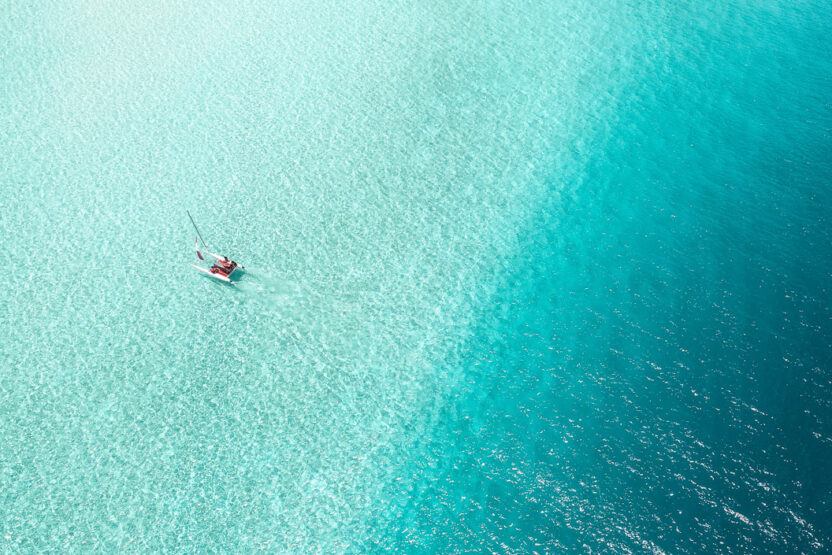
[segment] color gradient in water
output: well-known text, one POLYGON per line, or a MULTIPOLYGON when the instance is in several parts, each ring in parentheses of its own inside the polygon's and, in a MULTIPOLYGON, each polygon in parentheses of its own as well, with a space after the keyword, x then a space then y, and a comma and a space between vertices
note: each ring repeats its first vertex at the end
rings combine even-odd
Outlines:
POLYGON ((656 2, 600 1, 437 3, 211 1, 189 7, 161 1, 10 4, 0 7, 0 134, 0 245, 7 258, 0 315, 0 549, 4 552, 228 551, 331 552, 827 552, 832 544, 832 409, 831 234, 832 6, 818 1, 656 2), (231 288, 192 272, 194 234, 184 210, 193 212, 212 250, 233 256, 250 270, 231 288))

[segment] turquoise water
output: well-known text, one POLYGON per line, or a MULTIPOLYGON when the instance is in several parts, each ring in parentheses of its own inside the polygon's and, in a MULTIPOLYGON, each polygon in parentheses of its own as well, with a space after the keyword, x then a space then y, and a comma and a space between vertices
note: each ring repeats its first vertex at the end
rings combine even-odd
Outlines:
POLYGON ((0 549, 4 551, 403 551, 826 552, 832 545, 832 386, 830 303, 832 183, 832 47, 829 3, 780 1, 645 3, 566 0, 555 3, 205 3, 196 8, 158 2, 6 5, 2 12, 0 244, 14 270, 6 273, 0 330, 0 549), (209 244, 250 269, 236 289, 212 282, 189 268, 194 237, 184 209, 194 213, 209 244))

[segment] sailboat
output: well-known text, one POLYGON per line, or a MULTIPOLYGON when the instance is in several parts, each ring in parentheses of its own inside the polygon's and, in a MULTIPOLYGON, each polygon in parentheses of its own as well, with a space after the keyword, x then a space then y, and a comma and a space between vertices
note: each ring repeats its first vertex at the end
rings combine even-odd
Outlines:
POLYGON ((209 268, 191 263, 192 267, 202 272, 211 277, 231 284, 235 283, 232 277, 241 270, 245 270, 245 268, 226 256, 222 256, 208 251, 204 241, 189 211, 187 211, 189 217, 196 231, 195 245, 197 257, 202 261, 208 262, 200 249, 200 243, 206 255, 215 260, 209 268))

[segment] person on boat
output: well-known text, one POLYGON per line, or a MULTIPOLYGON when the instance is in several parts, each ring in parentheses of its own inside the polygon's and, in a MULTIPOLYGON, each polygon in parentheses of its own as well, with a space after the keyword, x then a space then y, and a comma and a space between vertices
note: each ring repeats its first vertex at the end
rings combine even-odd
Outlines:
POLYGON ((232 266, 232 262, 227 258, 229 257, 222 257, 224 258, 218 260, 219 265, 223 267, 224 269, 228 269, 232 266))

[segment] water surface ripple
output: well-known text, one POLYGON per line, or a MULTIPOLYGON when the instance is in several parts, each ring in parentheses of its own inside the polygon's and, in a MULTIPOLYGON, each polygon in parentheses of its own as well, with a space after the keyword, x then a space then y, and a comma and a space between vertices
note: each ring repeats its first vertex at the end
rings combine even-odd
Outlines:
POLYGON ((8 259, 0 323, 0 551, 402 551, 825 552, 832 546, 832 484, 823 463, 832 459, 832 324, 830 320, 832 143, 830 5, 814 1, 676 2, 584 1, 485 3, 251 2, 244 6, 214 0, 192 7, 160 2, 48 2, 0 6, 0 69, 0 244, 8 259), (241 260, 250 269, 237 289, 219 285, 189 270, 193 236, 184 209, 194 212, 212 246, 241 260))

